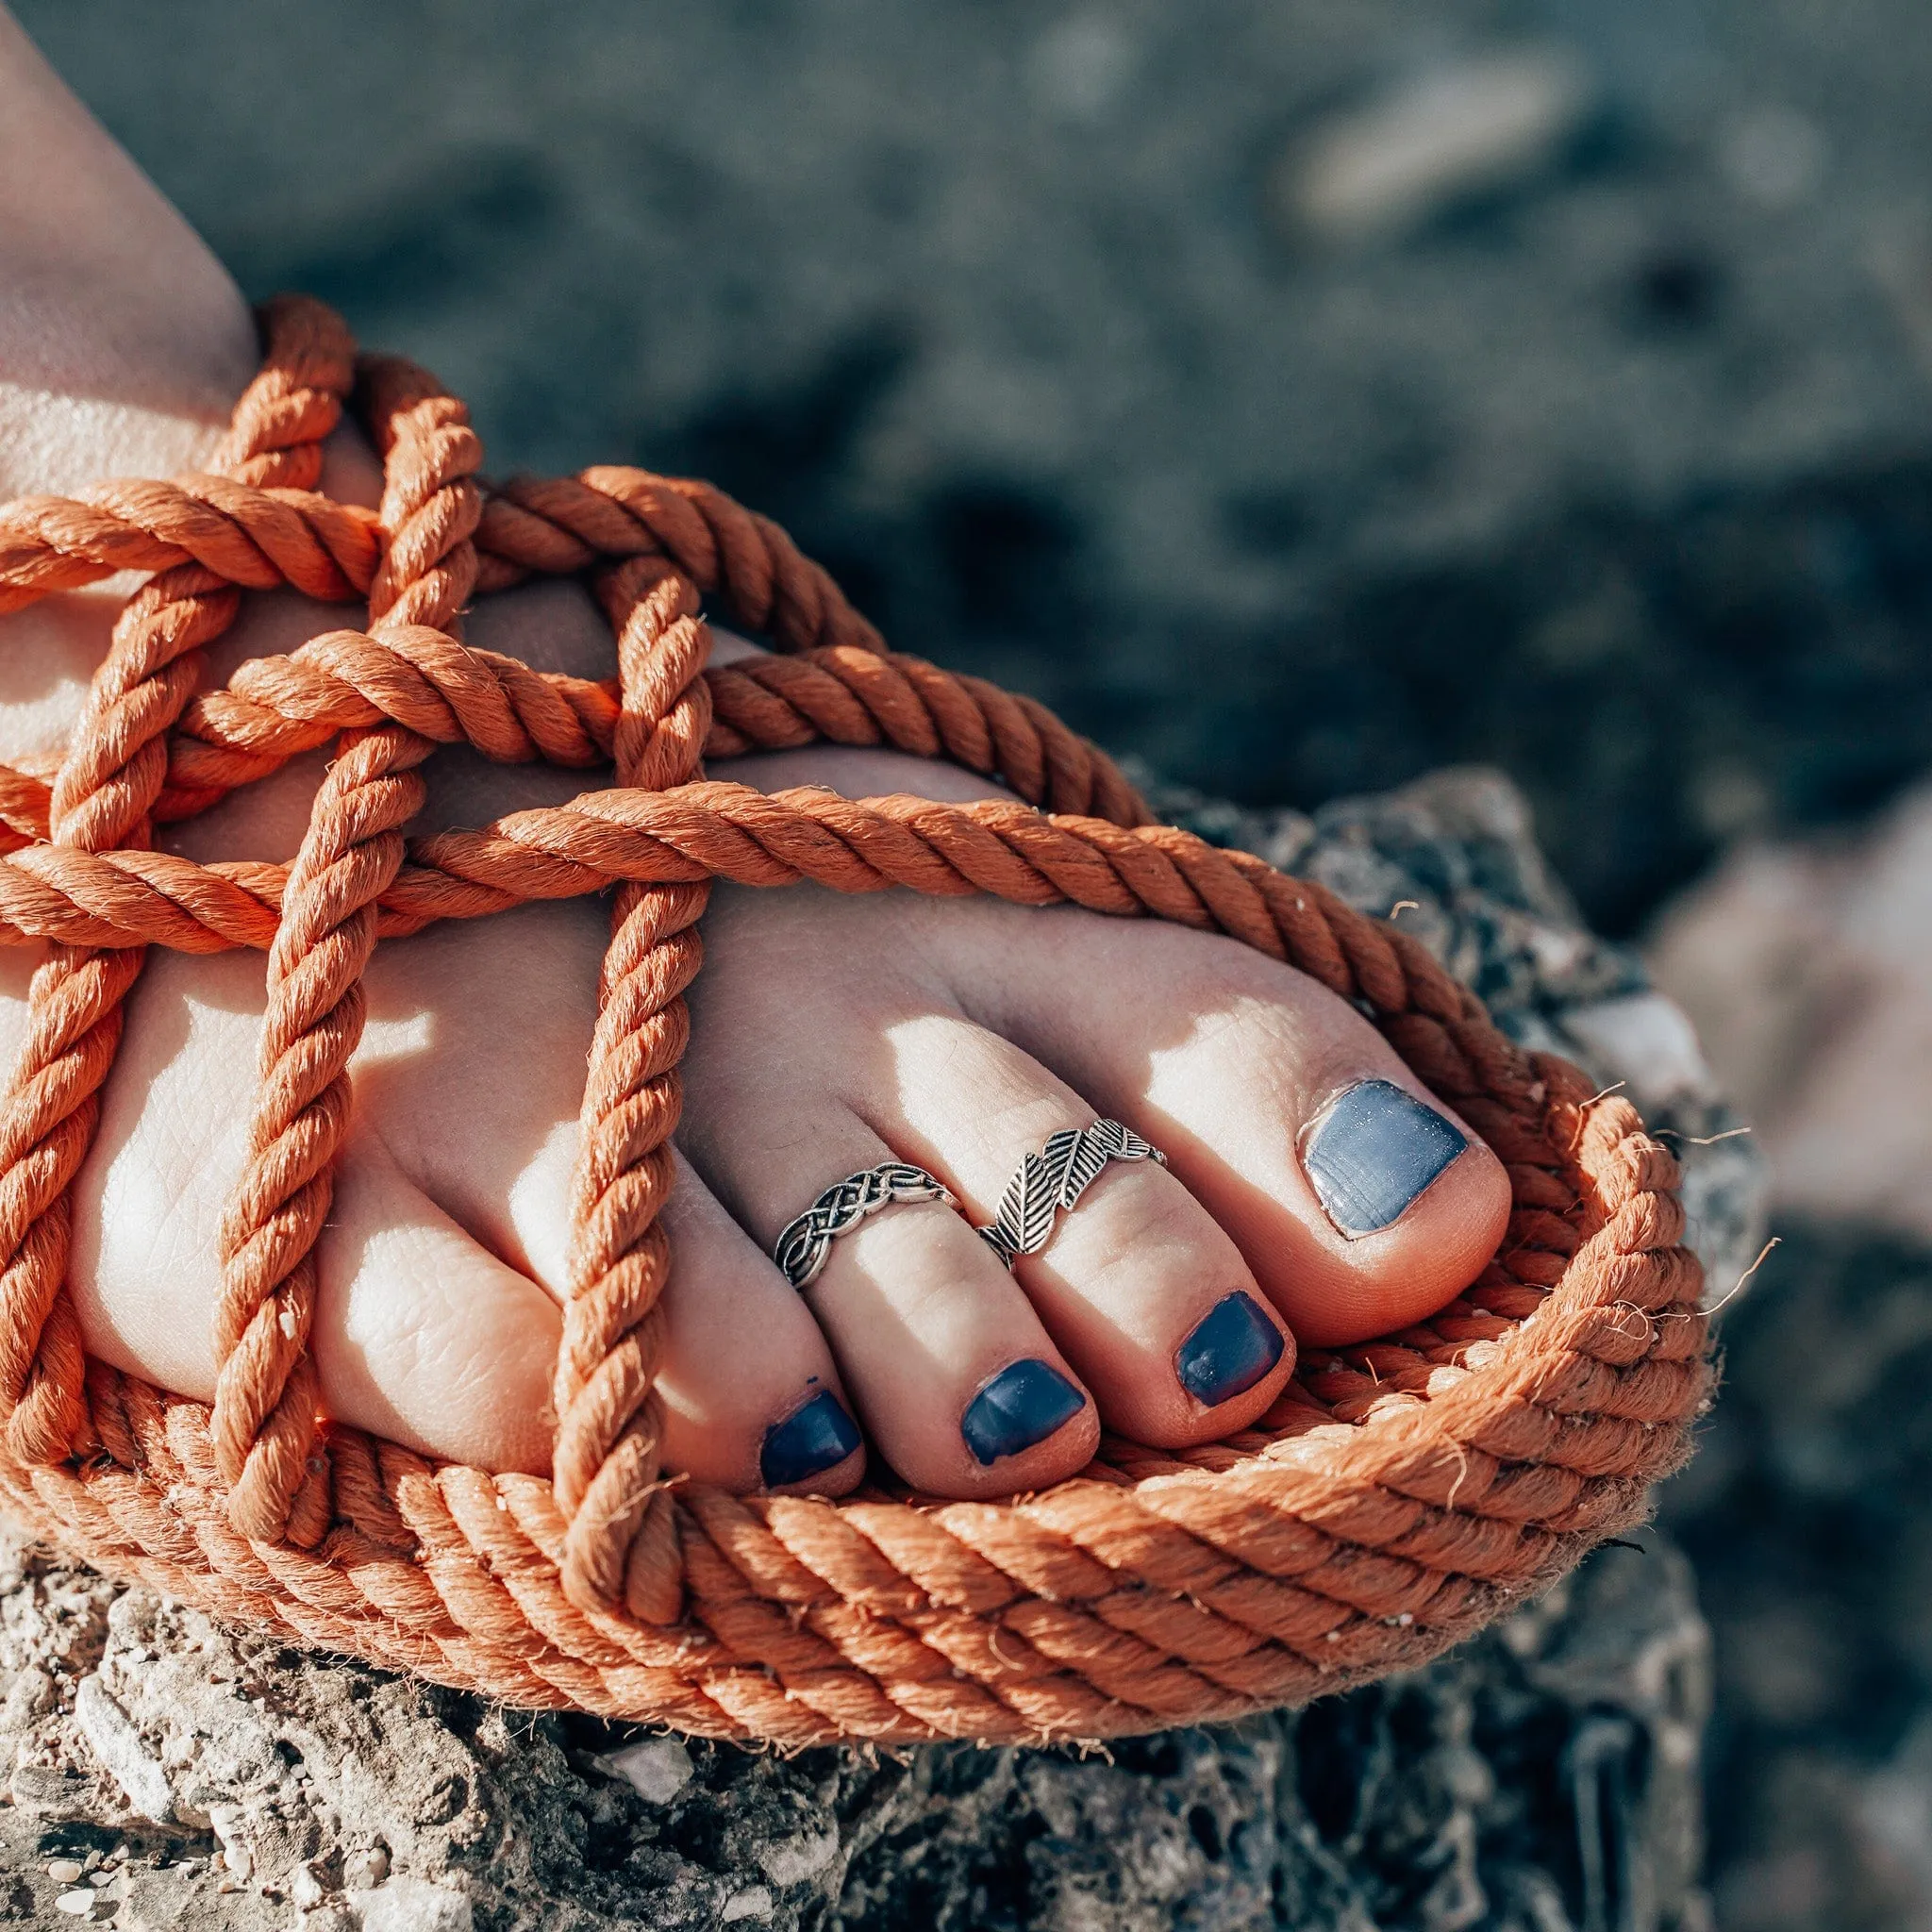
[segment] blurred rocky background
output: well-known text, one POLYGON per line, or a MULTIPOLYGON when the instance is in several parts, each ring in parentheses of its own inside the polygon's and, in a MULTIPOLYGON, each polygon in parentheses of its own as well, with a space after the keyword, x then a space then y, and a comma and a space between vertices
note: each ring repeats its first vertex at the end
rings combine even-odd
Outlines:
MULTIPOLYGON (((1526 927, 1494 917, 1462 964, 1535 958, 1520 1026, 1556 1025, 1577 1053, 1682 1108, 1687 1144, 1748 1120, 1769 1159, 1777 1247, 1724 1315, 1729 1382, 1698 1462, 1663 1500, 1715 1634, 1715 1708, 1705 1760, 1708 1901, 1729 1932, 1893 1932, 1932 1922, 1932 36, 1918 0, 725 0, 677 9, 652 0, 312 0, 307 6, 15 0, 26 27, 256 293, 299 284, 338 301, 364 338, 425 358, 470 397, 497 470, 616 458, 703 472, 790 523, 903 646, 1027 689, 1169 778, 1240 806, 1309 808, 1475 762, 1507 772, 1589 924, 1636 947, 1700 1033, 1705 1060, 1629 952, 1511 953, 1526 927)), ((1677 1850, 1629 1884, 1617 1833, 1652 1834, 1659 1731, 1623 1664, 1527 1725, 1518 1755, 1434 1757, 1448 1838, 1390 1836, 1374 1803, 1268 1804, 1255 1893, 1180 1884, 1148 1924, 1690 1928, 1705 1907, 1677 1850), (1507 1884, 1475 1758, 1498 1790, 1566 1792, 1507 1884), (1353 1878, 1324 1906, 1281 1888, 1318 1853, 1353 1878), (1375 1886, 1404 1859, 1471 1884, 1375 1886)), ((1370 903, 1407 867, 1430 905, 1550 902, 1490 867, 1468 791, 1445 832, 1329 817, 1323 848, 1370 903)), ((983 1924, 1094 1924, 1073 1878, 1130 1814, 1068 1811, 1044 1759, 1016 1773, 1034 1888, 997 1893, 983 1924)), ((1394 1692, 1270 1734, 1274 1791, 1307 1737, 1341 1739, 1341 1784, 1410 1767, 1438 1733, 1394 1692)), ((1735 1141, 1702 1151, 1720 1293, 1750 1265, 1754 1169, 1735 1141)), ((858 1887, 854 1924, 967 1902, 858 1887)), ((1173 1840, 1171 1874, 1233 1857, 1222 1821, 1173 1840)))

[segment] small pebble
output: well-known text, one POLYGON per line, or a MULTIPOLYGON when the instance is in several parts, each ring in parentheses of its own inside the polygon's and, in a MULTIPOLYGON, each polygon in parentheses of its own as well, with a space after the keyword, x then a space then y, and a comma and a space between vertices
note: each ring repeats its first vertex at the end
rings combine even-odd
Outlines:
POLYGON ((1548 164, 1590 108, 1590 84, 1565 48, 1531 45, 1441 66, 1356 110, 1326 122, 1284 159, 1274 183, 1276 205, 1291 228, 1311 230, 1336 240, 1365 240, 1412 228, 1465 197, 1508 185, 1548 164))
POLYGON ((599 1760, 599 1767, 608 1775, 624 1778, 648 1803, 660 1806, 669 1805, 694 1776, 694 1765, 685 1746, 674 1738, 649 1738, 599 1760))
POLYGON ((95 1900, 95 1892, 86 1890, 76 1890, 61 1893, 56 1898, 55 1905, 58 1911, 70 1916, 78 1917, 91 1915, 95 1900))
POLYGON ((345 1888, 352 1890, 368 1890, 381 1886, 388 1876, 390 1868, 389 1855, 385 1847, 378 1845, 372 1848, 349 1852, 343 1862, 343 1881, 345 1888))
POLYGON ((58 1884, 72 1886, 77 1883, 83 1875, 83 1867, 79 1861, 69 1858, 58 1858, 49 1862, 46 1868, 47 1876, 58 1884))
POLYGON ((98 1890, 107 1887, 112 1883, 114 1874, 109 1871, 103 1869, 89 1875, 87 1883, 98 1890))

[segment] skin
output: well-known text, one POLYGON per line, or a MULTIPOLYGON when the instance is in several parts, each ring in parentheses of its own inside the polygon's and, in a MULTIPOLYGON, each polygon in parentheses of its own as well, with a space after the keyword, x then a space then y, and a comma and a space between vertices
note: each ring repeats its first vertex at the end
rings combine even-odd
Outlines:
MULTIPOLYGON (((667 1307, 668 1464, 742 1491, 757 1490, 765 1431, 827 1388, 858 1417, 874 1455, 924 1491, 976 1498, 1041 1487, 1082 1467, 1105 1426, 1162 1447, 1217 1440, 1254 1420, 1281 1391, 1295 1351, 1238 1397, 1206 1408, 1176 1379, 1175 1350, 1223 1296, 1243 1291, 1305 1344, 1358 1341, 1425 1316, 1474 1278, 1503 1235, 1510 1191, 1500 1163, 1475 1138, 1391 1227, 1349 1240, 1326 1218, 1301 1159, 1306 1131, 1339 1092, 1368 1077, 1426 1094, 1361 1016, 1311 981, 1225 939, 1081 911, 797 889, 718 889, 703 927, 707 962, 692 995, 667 1307), (958 1214, 939 1204, 894 1207, 835 1243, 824 1274, 801 1296, 767 1258, 772 1240, 829 1181, 892 1157, 927 1166, 985 1223, 1021 1155, 1101 1115, 1122 1119, 1166 1151, 1170 1166, 1110 1164, 1042 1250, 1008 1274, 958 1214), (969 1454, 958 1419, 987 1379, 1025 1357, 1050 1362, 1091 1399, 1056 1434, 988 1467, 969 1454)), ((356 1112, 324 1241, 315 1355, 329 1412, 417 1447, 495 1469, 546 1470, 575 1123, 608 915, 604 900, 576 900, 439 928, 379 947, 368 976, 369 1027, 355 1063, 356 1112)), ((202 466, 255 362, 252 324, 226 273, 0 15, 0 497, 202 466)), ((92 1352, 184 1393, 211 1396, 218 1220, 241 1168, 264 1005, 259 957, 155 954, 128 1003, 128 1027, 76 1191, 72 1287, 92 1352)), ((96 590, 0 619, 0 760, 48 769, 107 645, 116 599, 96 590)), ((467 622, 470 642, 584 676, 611 674, 609 631, 579 588, 553 583, 487 600, 467 622)), ((994 791, 976 776, 893 754, 815 749, 722 764, 711 774, 768 789, 819 783, 856 798, 902 791, 958 800, 994 791)), ((293 857, 325 761, 317 754, 161 838, 197 859, 293 857)), ((431 761, 425 829, 568 800, 599 775, 492 766, 459 749, 431 761)), ((248 598, 237 629, 209 654, 211 681, 249 656, 290 650, 344 616, 279 593, 248 598)), ((0 953, 0 1055, 17 1056, 37 949, 0 953)), ((357 432, 332 441, 325 488, 373 505, 380 476, 357 432)), ((804 1487, 839 1494, 864 1475, 862 1448, 804 1487)), ((719 633, 719 658, 755 648, 719 633)))

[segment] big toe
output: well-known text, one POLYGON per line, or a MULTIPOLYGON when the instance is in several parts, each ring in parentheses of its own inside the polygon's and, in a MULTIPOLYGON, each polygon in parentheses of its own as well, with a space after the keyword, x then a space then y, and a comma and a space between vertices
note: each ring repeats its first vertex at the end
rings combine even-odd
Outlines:
POLYGON ((1021 1042, 1104 1109, 1131 1124, 1166 1151, 1174 1171, 1227 1233, 1301 1342, 1330 1347, 1401 1329, 1441 1308, 1474 1279, 1496 1251, 1507 1224, 1512 1194, 1506 1170, 1476 1134, 1427 1091, 1363 1016, 1310 978, 1230 940, 1153 924, 1126 927, 1074 909, 1031 914, 1002 908, 1002 921, 1025 920, 1006 943, 976 952, 962 991, 988 1023, 1021 1042))

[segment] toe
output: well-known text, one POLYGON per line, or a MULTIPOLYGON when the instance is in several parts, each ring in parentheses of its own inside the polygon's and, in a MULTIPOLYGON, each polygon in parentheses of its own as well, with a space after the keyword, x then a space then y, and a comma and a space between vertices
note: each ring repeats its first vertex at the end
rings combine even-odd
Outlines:
MULTIPOLYGON (((561 1300, 568 1291, 570 1224, 585 1056, 594 1022, 596 978, 608 935, 608 909, 591 901, 525 908, 483 924, 448 924, 379 949, 369 977, 372 1023, 357 1065, 358 1108, 423 1191, 483 1244, 561 1300), (505 1089, 505 1041, 516 1041, 515 1081, 505 1089), (488 1122, 488 1132, 452 1134, 451 1121, 488 1122), (461 998, 425 999, 429 988, 461 988, 461 998), (434 1013, 426 1041, 421 1020, 434 1013)), ((865 1454, 823 1335, 777 1271, 680 1159, 665 1216, 673 1262, 662 1298, 666 1327, 658 1387, 665 1402, 665 1467, 741 1493, 768 1488, 839 1493, 863 1478, 865 1454)))
POLYGON ((1396 1330, 1440 1309, 1477 1276, 1503 1241, 1512 1199, 1507 1172, 1479 1137, 1426 1090, 1365 1018, 1312 980, 1232 941, 1176 928, 1058 911, 1028 915, 1031 942, 1022 954, 1019 932, 967 962, 978 989, 976 1015, 1022 1042, 1105 1110, 1130 1123, 1166 1150, 1174 1171, 1234 1241, 1268 1296, 1305 1345, 1334 1345, 1396 1330))
MULTIPOLYGON (((379 949, 368 978, 372 1023, 357 1065, 358 1105, 425 1192, 490 1248, 562 1299, 568 1291, 571 1203, 586 1054, 595 1019, 595 985, 608 936, 608 908, 591 900, 525 907, 486 923, 450 923, 379 949), (428 988, 461 988, 461 997, 435 999, 428 1036, 422 1025, 428 988), (515 1041, 515 1080, 505 1089, 505 1041, 515 1041), (489 1122, 488 1132, 452 1134, 451 1121, 489 1122)), ((665 1466, 740 1492, 774 1488, 840 1493, 862 1479, 865 1457, 822 1333, 776 1269, 680 1159, 665 1217, 673 1261, 663 1298, 667 1335, 658 1386, 665 1400, 665 1466)))
MULTIPOLYGON (((871 1441, 909 1482, 940 1493, 979 1495, 1036 1486, 1082 1464, 1101 1421, 1138 1440, 1174 1445, 1223 1437, 1266 1408, 1292 1368, 1292 1344, 1237 1248, 1174 1176, 1151 1162, 1108 1163, 1072 1211, 1055 1216, 1049 1241, 1010 1273, 973 1227, 993 1222, 1013 1169, 1056 1132, 1092 1126, 1096 1108, 1024 1053, 948 1009, 918 977, 896 977, 901 958, 920 948, 877 946, 878 908, 821 895, 800 910, 783 974, 758 970, 755 952, 730 942, 741 895, 722 893, 712 915, 724 927, 694 995, 684 1144, 708 1182, 758 1239, 768 1243, 826 1187, 882 1160, 911 1160, 947 1183, 964 1209, 900 1203, 837 1239, 807 1293, 846 1377, 871 1441), (841 998, 816 1003, 812 1027, 798 1026, 798 987, 843 986, 841 998)), ((922 935, 945 940, 945 908, 902 908, 922 935)))
POLYGON ((682 1158, 665 1217, 674 1262, 664 1296, 667 1324, 665 1359, 658 1383, 666 1404, 666 1466, 736 1491, 773 1491, 841 1494, 856 1486, 865 1473, 864 1446, 826 1340, 797 1294, 767 1256, 734 1221, 682 1158))
POLYGON ((325 1409, 340 1420, 433 1455, 483 1468, 549 1474, 555 1428, 551 1386, 561 1331, 558 1307, 537 1283, 491 1254, 416 1186, 373 1135, 354 1137, 339 1167, 330 1224, 318 1253, 318 1297, 311 1341, 325 1409))

